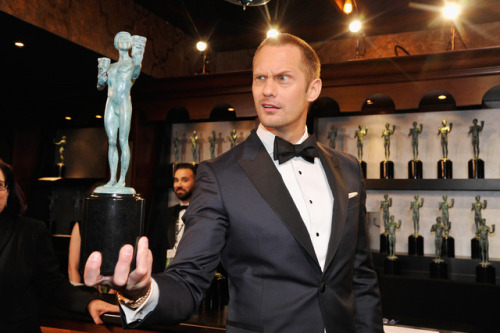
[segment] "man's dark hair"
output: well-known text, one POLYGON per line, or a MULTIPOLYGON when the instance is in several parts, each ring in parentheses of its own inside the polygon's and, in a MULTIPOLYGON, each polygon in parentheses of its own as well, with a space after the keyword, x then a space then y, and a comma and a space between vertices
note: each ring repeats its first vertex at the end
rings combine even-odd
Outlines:
POLYGON ((174 174, 179 169, 191 169, 194 175, 196 175, 197 168, 197 164, 191 163, 179 163, 175 165, 174 170, 174 174))

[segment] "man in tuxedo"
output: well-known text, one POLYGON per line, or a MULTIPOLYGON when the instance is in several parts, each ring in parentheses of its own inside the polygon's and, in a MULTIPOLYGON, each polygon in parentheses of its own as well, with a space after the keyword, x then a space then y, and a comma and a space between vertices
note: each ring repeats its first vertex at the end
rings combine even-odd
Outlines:
POLYGON ((173 180, 173 188, 176 196, 180 203, 166 208, 160 209, 159 212, 153 214, 146 233, 153 256, 153 273, 163 272, 165 268, 175 256, 179 242, 183 235, 185 226, 182 218, 189 204, 194 189, 196 170, 196 165, 189 163, 180 163, 175 166, 175 170, 173 180))
POLYGON ((88 285, 107 283, 117 288, 124 323, 130 327, 153 324, 168 324, 188 319, 197 308, 220 260, 226 269, 229 282, 229 303, 226 318, 226 330, 233 333, 254 332, 320 333, 327 332, 383 332, 378 284, 371 257, 367 230, 365 202, 366 196, 361 167, 356 157, 326 147, 307 134, 306 118, 309 105, 321 93, 320 65, 318 57, 309 45, 297 37, 285 33, 262 41, 254 56, 252 92, 260 125, 245 141, 216 159, 200 163, 197 171, 196 186, 189 208, 184 216, 186 229, 174 261, 165 272, 151 277, 151 258, 147 238, 141 238, 137 247, 136 270, 129 272, 134 248, 128 244, 121 249, 114 276, 99 276, 100 253, 93 253, 87 262, 85 280, 88 285))

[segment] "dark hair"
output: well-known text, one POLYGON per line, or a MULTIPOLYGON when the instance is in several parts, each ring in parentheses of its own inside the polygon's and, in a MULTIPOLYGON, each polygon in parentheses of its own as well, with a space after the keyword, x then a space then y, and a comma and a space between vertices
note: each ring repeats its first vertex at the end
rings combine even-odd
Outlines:
POLYGON ((274 37, 269 37, 262 41, 256 51, 253 59, 264 46, 277 46, 275 47, 290 45, 296 46, 300 50, 305 68, 306 79, 308 84, 315 79, 320 78, 321 65, 319 58, 313 48, 306 42, 300 38, 290 34, 286 33, 281 33, 274 37))
POLYGON ((197 168, 197 164, 193 163, 179 163, 175 165, 174 170, 174 175, 176 171, 180 169, 188 169, 192 170, 193 174, 196 175, 197 168))
POLYGON ((5 178, 5 182, 8 192, 8 196, 6 206, 2 213, 13 216, 18 215, 24 212, 25 205, 24 200, 24 196, 22 192, 15 179, 13 171, 11 166, 0 159, 0 169, 3 173, 5 178))

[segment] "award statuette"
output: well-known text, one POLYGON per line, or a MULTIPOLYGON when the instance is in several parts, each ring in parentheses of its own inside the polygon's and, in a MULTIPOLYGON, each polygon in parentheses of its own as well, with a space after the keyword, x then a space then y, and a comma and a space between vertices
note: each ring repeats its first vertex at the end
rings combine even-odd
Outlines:
MULTIPOLYGON (((105 185, 97 187, 92 194, 85 198, 85 213, 82 228, 82 254, 85 259, 94 251, 100 251, 102 255, 101 275, 113 275, 120 248, 125 244, 135 245, 137 238, 143 234, 144 224, 144 199, 139 196, 132 187, 125 187, 125 180, 130 160, 130 152, 128 140, 131 121, 132 107, 130 93, 133 84, 140 74, 146 39, 140 36, 132 36, 127 32, 120 32, 115 36, 114 45, 119 53, 119 60, 112 64, 109 58, 98 58, 98 81, 97 88, 101 90, 108 86, 108 97, 105 110, 104 125, 109 141, 108 158, 110 169, 110 180, 105 185), (120 176, 117 181, 117 173, 119 158, 118 141, 121 149, 120 170, 120 176)), ((85 264, 84 259, 81 264, 85 264)))
POLYGON ((441 217, 437 217, 436 222, 431 228, 431 232, 435 232, 435 257, 430 264, 430 278, 436 278, 447 279, 447 265, 442 258, 443 238, 445 231, 445 226, 442 222, 441 217))
POLYGON ((470 128, 468 133, 470 133, 472 138, 472 142, 473 150, 474 157, 468 162, 468 179, 480 179, 484 178, 484 161, 479 158, 479 134, 483 129, 484 125, 484 121, 481 121, 481 125, 477 124, 478 120, 474 118, 473 124, 470 128))
MULTIPOLYGON (((382 210, 382 216, 384 227, 384 232, 380 234, 380 253, 383 254, 387 254, 389 251, 389 246, 388 231, 390 219, 390 214, 389 209, 392 205, 392 198, 388 198, 388 194, 384 194, 384 199, 381 203, 380 207, 382 210)), ((379 226, 378 226, 375 224, 377 227, 381 227, 379 226)))
POLYGON ((216 131, 214 130, 212 130, 212 136, 210 136, 208 140, 209 140, 210 146, 210 151, 211 159, 214 159, 215 157, 215 147, 217 139, 216 135, 216 131))
POLYGON ((64 152, 67 141, 67 137, 66 136, 62 136, 61 138, 62 139, 57 142, 54 141, 54 144, 59 147, 58 152, 59 150, 59 162, 57 163, 57 167, 56 171, 57 177, 62 178, 64 177, 66 168, 65 166, 64 159, 64 152))
POLYGON ((495 269, 489 261, 489 246, 488 235, 495 232, 495 224, 490 227, 486 225, 486 220, 482 219, 480 226, 478 228, 479 237, 481 252, 481 263, 476 266, 476 282, 495 283, 496 278, 495 269))
POLYGON ((394 132, 396 127, 394 124, 392 130, 388 127, 390 127, 389 123, 385 123, 385 128, 382 132, 382 136, 384 140, 385 159, 380 164, 380 179, 394 179, 394 162, 390 161, 389 156, 390 158, 390 137, 394 132))
POLYGON ((398 275, 400 274, 400 263, 399 258, 395 255, 396 235, 396 229, 399 229, 401 226, 401 220, 399 220, 397 224, 393 215, 391 215, 390 220, 388 224, 388 244, 389 246, 388 251, 388 255, 384 262, 384 270, 385 274, 389 274, 398 275))
POLYGON ((438 133, 441 137, 441 143, 443 158, 438 161, 438 166, 437 173, 439 179, 452 179, 453 175, 452 166, 453 168, 452 162, 448 157, 448 135, 452 129, 452 122, 448 126, 446 120, 442 120, 442 127, 438 127, 438 133))
POLYGON ((338 129, 333 125, 331 125, 330 130, 328 133, 329 147, 333 149, 337 148, 336 147, 336 139, 338 131, 338 129))
POLYGON ((364 129, 363 130, 363 125, 359 125, 357 131, 356 129, 354 137, 357 138, 357 150, 358 160, 361 166, 363 173, 365 179, 367 176, 367 163, 362 160, 363 156, 363 150, 364 138, 367 134, 368 128, 364 127, 364 129))
POLYGON ((482 209, 486 209, 487 205, 487 201, 485 199, 482 203, 480 200, 480 196, 477 194, 475 198, 476 202, 472 203, 472 211, 474 211, 475 235, 471 240, 471 259, 480 259, 481 257, 480 241, 479 232, 479 227, 482 222, 482 209))
POLYGON ((198 135, 196 130, 195 130, 190 138, 190 140, 192 147, 192 156, 193 160, 192 163, 195 164, 196 164, 197 160, 197 151, 198 135))
POLYGON ((412 140, 411 139, 412 147, 413 159, 408 162, 408 179, 423 179, 423 163, 418 158, 418 152, 419 154, 418 145, 418 137, 422 132, 423 128, 423 124, 420 124, 420 127, 417 127, 417 122, 413 122, 413 128, 410 128, 409 135, 407 136, 411 136, 412 140))
POLYGON ((423 248, 424 241, 423 237, 419 233, 419 215, 420 217, 419 210, 423 206, 424 202, 424 198, 419 200, 419 195, 414 195, 415 201, 410 203, 410 209, 412 210, 412 214, 414 227, 414 233, 408 237, 408 255, 416 255, 423 256, 424 253, 423 248))
POLYGON ((451 203, 447 201, 447 195, 443 195, 443 202, 439 203, 439 208, 441 211, 441 221, 444 227, 443 237, 442 242, 442 257, 455 257, 454 244, 454 238, 448 235, 451 228, 451 223, 449 219, 449 208, 452 208, 454 205, 454 199, 451 199, 451 203))

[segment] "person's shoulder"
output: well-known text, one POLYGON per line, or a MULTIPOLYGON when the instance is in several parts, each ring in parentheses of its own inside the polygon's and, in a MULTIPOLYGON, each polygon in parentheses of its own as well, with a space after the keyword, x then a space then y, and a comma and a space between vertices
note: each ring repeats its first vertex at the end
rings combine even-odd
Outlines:
POLYGON ((25 216, 18 216, 16 219, 16 223, 25 228, 27 228, 36 232, 42 231, 46 231, 47 229, 46 224, 43 222, 37 219, 31 217, 25 216))

